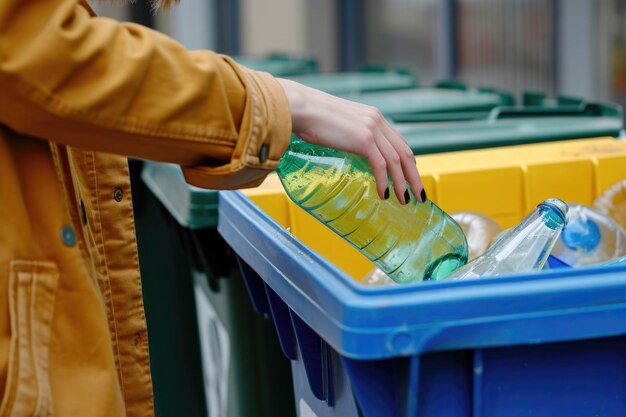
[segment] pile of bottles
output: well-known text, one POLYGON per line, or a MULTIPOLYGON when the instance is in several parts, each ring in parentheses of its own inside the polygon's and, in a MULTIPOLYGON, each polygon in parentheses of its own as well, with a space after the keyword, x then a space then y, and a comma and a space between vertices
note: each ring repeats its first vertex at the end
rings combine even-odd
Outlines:
POLYGON ((612 263, 626 263, 626 233, 623 229, 626 222, 626 181, 616 184, 597 199, 592 207, 566 203, 558 199, 549 199, 543 202, 514 228, 505 231, 493 220, 479 213, 465 212, 448 215, 431 201, 419 202, 410 191, 410 201, 405 207, 394 196, 393 188, 389 191, 390 199, 380 200, 369 163, 363 157, 314 145, 294 138, 276 170, 288 195, 293 201, 346 240, 373 262, 377 267, 360 281, 367 285, 385 285, 426 280, 461 279, 524 273, 557 267, 573 267, 612 263))

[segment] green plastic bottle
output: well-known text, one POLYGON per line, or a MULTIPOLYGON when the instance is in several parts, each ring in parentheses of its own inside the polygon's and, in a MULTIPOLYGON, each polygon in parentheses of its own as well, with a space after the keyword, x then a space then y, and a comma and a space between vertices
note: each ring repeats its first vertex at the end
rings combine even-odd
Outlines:
POLYGON ((412 193, 410 203, 404 206, 398 202, 392 189, 388 200, 381 200, 378 195, 373 175, 369 163, 363 157, 307 143, 295 137, 281 160, 277 170, 280 179, 288 195, 294 202, 352 244, 396 282, 403 283, 431 279, 441 279, 467 262, 467 241, 460 227, 455 221, 429 200, 420 204, 412 193))

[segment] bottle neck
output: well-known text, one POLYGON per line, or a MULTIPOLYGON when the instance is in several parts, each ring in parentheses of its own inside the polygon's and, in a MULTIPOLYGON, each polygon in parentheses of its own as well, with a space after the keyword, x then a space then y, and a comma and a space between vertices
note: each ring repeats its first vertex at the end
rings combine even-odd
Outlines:
POLYGON ((564 226, 567 222, 568 218, 568 205, 561 200, 555 199, 548 199, 537 206, 537 211, 541 212, 545 225, 550 228, 553 229, 564 226))

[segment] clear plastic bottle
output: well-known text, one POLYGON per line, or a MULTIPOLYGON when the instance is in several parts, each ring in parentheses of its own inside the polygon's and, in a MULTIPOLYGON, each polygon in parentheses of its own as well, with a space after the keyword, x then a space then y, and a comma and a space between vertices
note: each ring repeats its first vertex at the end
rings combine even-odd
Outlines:
POLYGON ((552 251, 551 255, 559 260, 572 267, 605 263, 609 261, 626 255, 626 232, 614 221, 609 217, 588 207, 572 203, 569 207, 569 221, 552 251))
POLYGON ((447 279, 463 279, 507 275, 541 270, 567 221, 568 205, 559 199, 548 199, 542 203, 518 225, 502 236, 482 255, 448 276, 447 279))
POLYGON ((593 203, 593 208, 602 213, 610 217, 626 231, 626 179, 615 184, 607 189, 599 196, 596 199, 593 203))
POLYGON ((397 201, 394 192, 390 189, 390 198, 384 201, 379 198, 371 168, 366 159, 359 156, 310 144, 294 138, 289 148, 282 157, 277 170, 280 179, 290 198, 301 207, 349 242, 396 282, 402 283, 443 277, 467 262, 467 244, 464 234, 456 222, 429 200, 420 204, 411 192, 409 204, 403 206, 397 201))
POLYGON ((502 227, 491 218, 482 214, 468 211, 469 212, 460 212, 451 214, 451 217, 459 224, 466 236, 468 243, 468 259, 471 260, 483 254, 488 249, 495 237, 503 231, 502 227))
POLYGON ((620 258, 612 260, 611 261, 606 263, 605 265, 618 266, 616 265, 622 266, 626 265, 626 256, 620 258))

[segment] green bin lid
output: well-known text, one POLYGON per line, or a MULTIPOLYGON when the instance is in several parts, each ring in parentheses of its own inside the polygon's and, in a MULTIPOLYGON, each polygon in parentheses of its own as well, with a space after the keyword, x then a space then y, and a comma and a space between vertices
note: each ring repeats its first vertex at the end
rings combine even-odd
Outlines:
POLYGON ((217 226, 218 192, 214 190, 209 190, 189 185, 185 181, 179 165, 151 162, 145 162, 141 175, 144 182, 151 191, 181 226, 191 229, 213 228, 217 226))
POLYGON ((583 106, 587 103, 583 98, 562 95, 552 98, 548 97, 544 92, 530 91, 525 91, 522 96, 522 104, 525 106, 534 106, 558 108, 571 107, 579 107, 583 106))
POLYGON ((395 91, 362 94, 346 97, 352 100, 376 107, 388 118, 395 122, 404 122, 406 117, 410 119, 417 115, 420 121, 468 120, 486 117, 491 109, 497 106, 508 106, 516 104, 512 93, 489 88, 468 89, 464 84, 457 82, 452 86, 440 84, 430 88, 417 88, 395 91))
POLYGON ((276 54, 264 57, 246 56, 245 55, 233 57, 237 63, 255 70, 267 72, 275 76, 283 77, 314 73, 317 72, 317 63, 313 58, 276 54))
POLYGON ((481 120, 464 120, 452 122, 406 123, 395 124, 396 128, 404 135, 415 155, 434 153, 554 141, 604 136, 619 136, 623 128, 623 118, 620 106, 608 104, 585 103, 581 106, 547 107, 536 106, 520 107, 498 107, 493 109, 487 117, 481 120))
POLYGON ((291 79, 310 87, 318 89, 337 96, 345 96, 367 92, 395 90, 413 88, 418 85, 418 80, 416 75, 408 70, 400 69, 387 69, 380 67, 367 67, 359 71, 351 72, 309 74, 293 77, 291 79))

